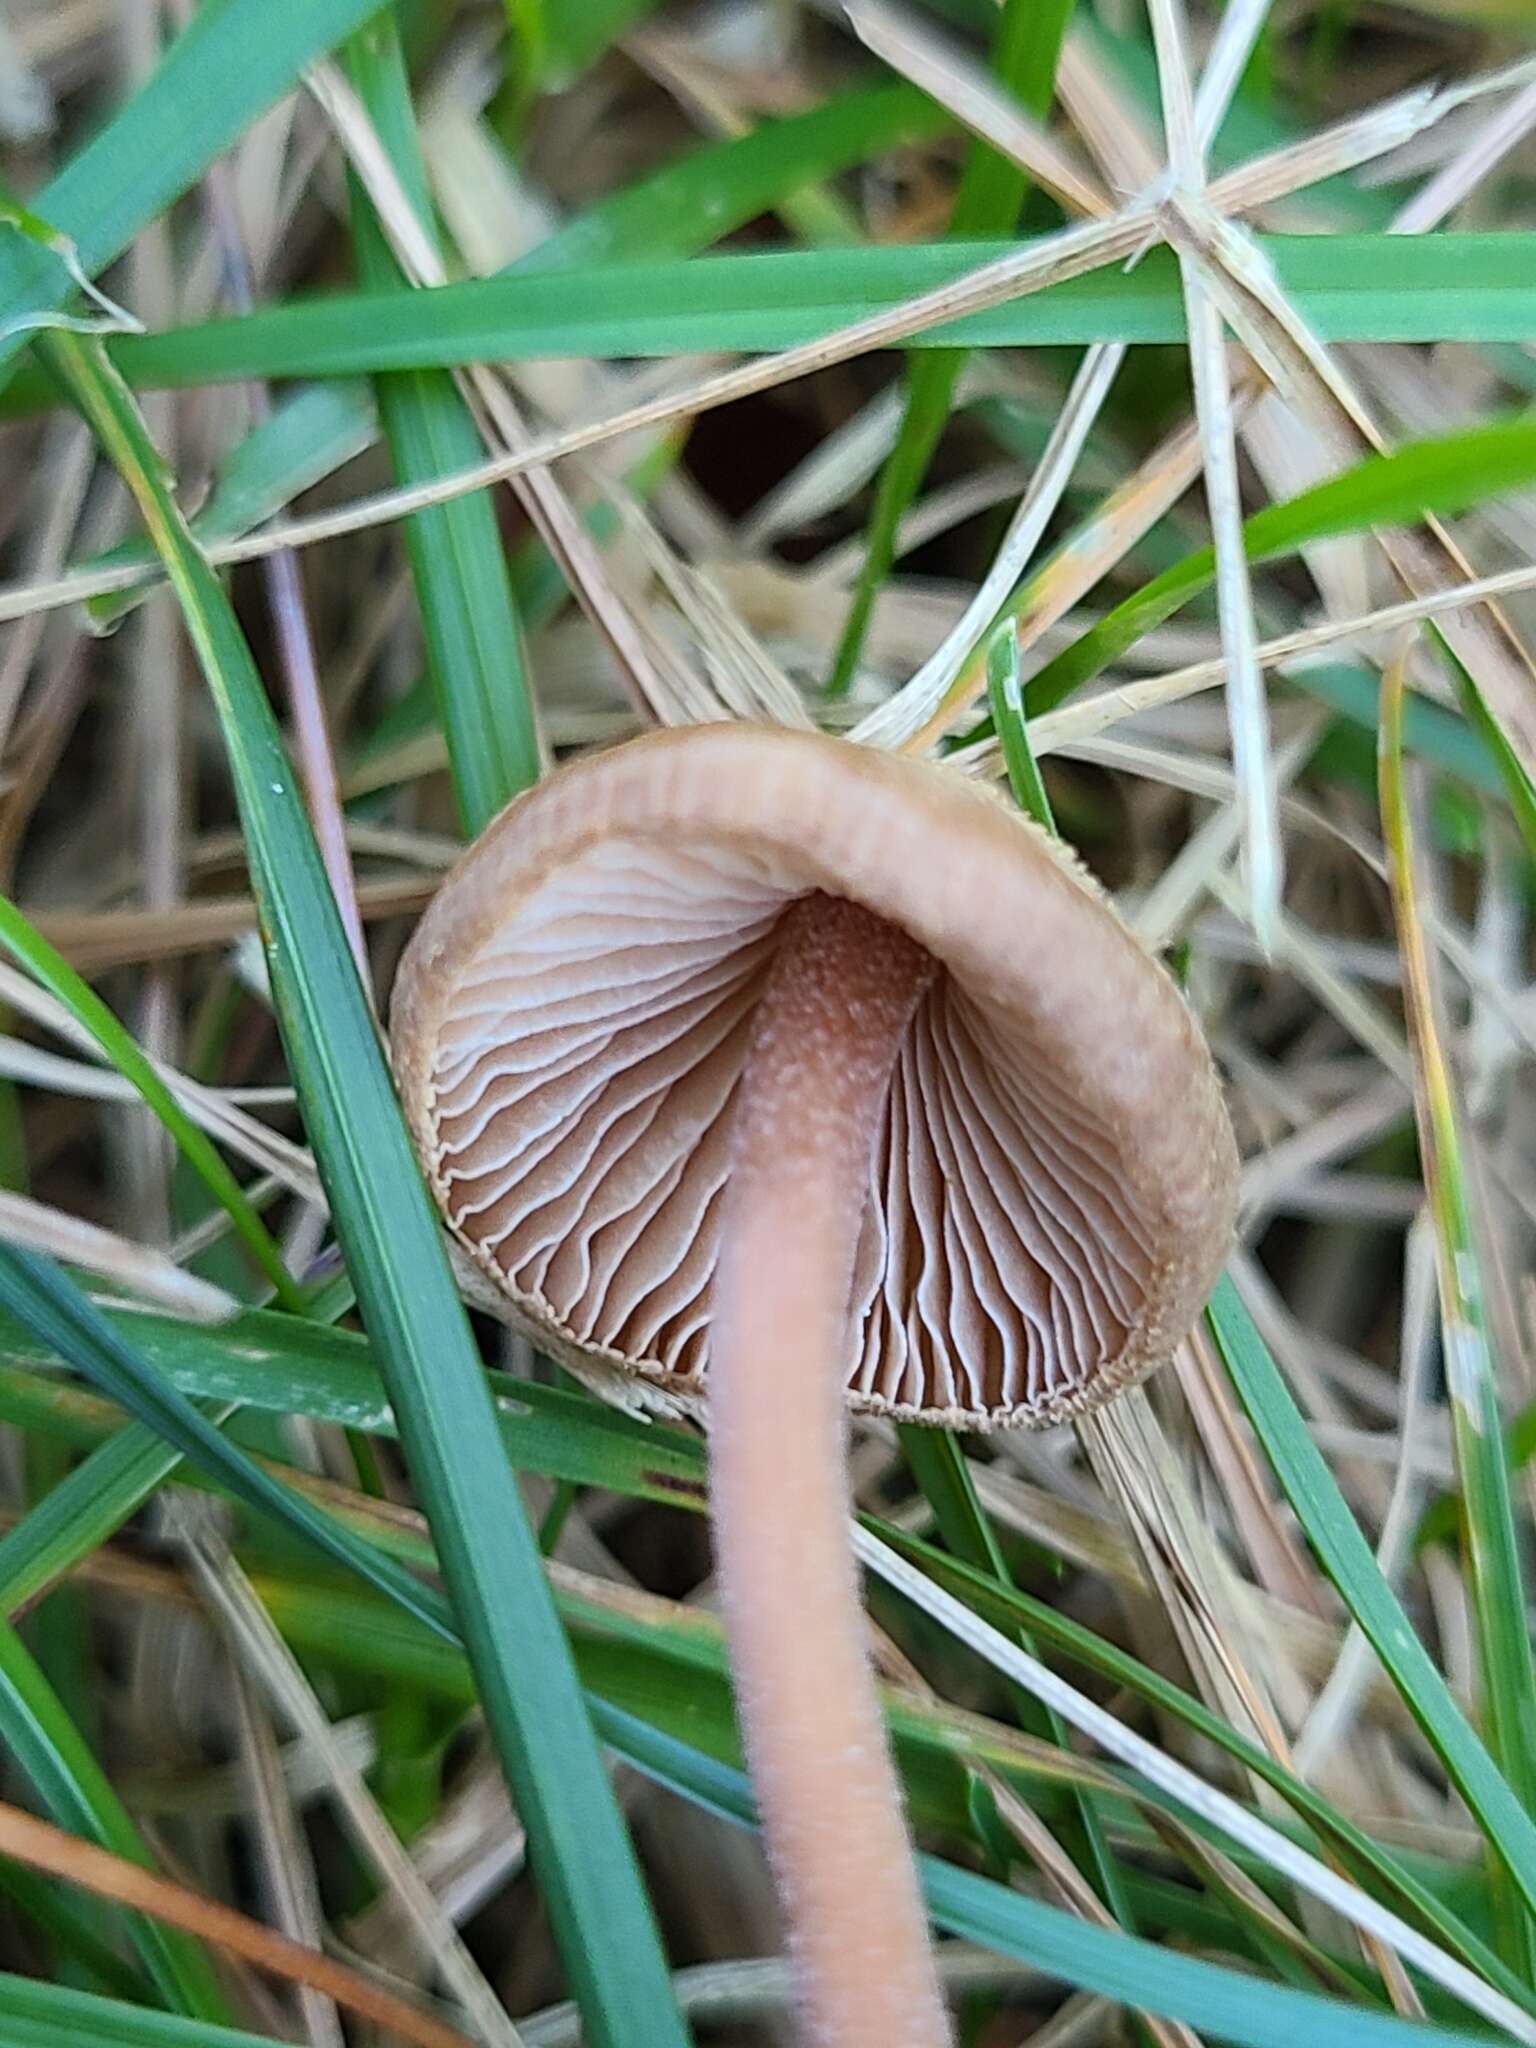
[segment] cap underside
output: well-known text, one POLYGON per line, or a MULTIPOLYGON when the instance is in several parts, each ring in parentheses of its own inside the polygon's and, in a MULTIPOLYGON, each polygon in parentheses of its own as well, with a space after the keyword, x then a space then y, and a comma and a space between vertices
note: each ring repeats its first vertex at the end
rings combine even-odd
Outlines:
MULTIPOLYGON (((1207 1056, 1175 990, 1092 890, 1016 822, 960 786, 952 847, 904 853, 973 870, 935 890, 935 916, 913 899, 914 877, 871 902, 869 846, 882 821, 828 817, 816 773, 794 773, 758 817, 727 828, 720 789, 659 819, 600 786, 605 756, 544 787, 529 805, 584 777, 588 786, 519 835, 518 806, 492 829, 500 848, 478 876, 473 848, 414 943, 396 998, 396 1048, 407 1100, 440 1205, 478 1264, 563 1354, 599 1358, 688 1396, 707 1385, 710 1297, 733 1108, 753 1015, 788 903, 828 884, 903 924, 939 961, 900 1048, 874 1154, 856 1268, 849 1394, 859 1408, 976 1425, 1050 1420, 1093 1404, 1158 1361, 1198 1310, 1230 1219, 1231 1142, 1207 1056), (1036 913, 1012 938, 1015 952, 1055 936, 1065 910, 1074 947, 1029 978, 978 970, 976 925, 951 935, 956 900, 1004 882, 1002 909, 1036 913), (1082 1024, 1096 1015, 1101 1038, 1136 1037, 1106 1086, 1086 1086, 1082 1024), (1019 998, 1041 976, 1100 980, 1074 1003, 1019 998), (1168 1096, 1133 1116, 1137 1074, 1168 1096), (1187 1122, 1192 1150, 1165 1143, 1168 1117, 1187 1122), (838 865, 838 830, 866 851, 838 865)), ((800 767, 854 751, 842 743, 784 735, 800 767)), ((718 782, 740 732, 698 752, 699 780, 718 782)), ((897 762, 931 805, 935 772, 897 762)))

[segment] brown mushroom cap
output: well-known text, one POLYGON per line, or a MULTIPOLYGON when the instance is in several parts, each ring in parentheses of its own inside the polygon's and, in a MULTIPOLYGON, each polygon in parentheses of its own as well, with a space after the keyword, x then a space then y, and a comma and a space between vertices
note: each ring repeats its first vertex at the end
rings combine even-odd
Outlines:
POLYGON ((857 1262, 848 1397, 857 1409, 974 1428, 1050 1423, 1105 1401, 1166 1357, 1197 1316, 1231 1239, 1236 1173, 1234 1141, 1208 1051, 1177 990, 1062 846, 955 772, 806 732, 711 724, 649 736, 571 765, 513 803, 466 853, 423 918, 396 981, 391 1036, 404 1102, 438 1202, 460 1241, 550 1350, 576 1364, 601 1361, 688 1397, 707 1385, 710 1296, 733 1101, 752 1017, 786 905, 814 890, 854 900, 911 935, 939 964, 903 1042, 875 1155, 857 1262))

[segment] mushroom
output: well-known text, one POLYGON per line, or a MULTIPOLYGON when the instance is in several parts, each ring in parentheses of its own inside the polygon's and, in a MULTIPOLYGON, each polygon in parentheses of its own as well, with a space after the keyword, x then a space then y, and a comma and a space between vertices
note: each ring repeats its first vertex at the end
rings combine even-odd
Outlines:
POLYGON ((867 1651, 847 1524, 847 1409, 969 1429, 1047 1425, 1101 1404, 1154 1368, 1189 1330, 1218 1271, 1233 1226, 1236 1150, 1209 1054, 1177 990, 1063 847, 956 772, 801 731, 712 724, 651 735, 576 761, 511 804, 467 852, 424 916, 396 980, 391 1039, 404 1102, 434 1192, 451 1228, 512 1314, 573 1368, 627 1376, 686 1406, 708 1394, 713 1532, 740 1722, 793 1952, 807 2038, 834 2048, 933 2048, 950 2039, 867 1651))

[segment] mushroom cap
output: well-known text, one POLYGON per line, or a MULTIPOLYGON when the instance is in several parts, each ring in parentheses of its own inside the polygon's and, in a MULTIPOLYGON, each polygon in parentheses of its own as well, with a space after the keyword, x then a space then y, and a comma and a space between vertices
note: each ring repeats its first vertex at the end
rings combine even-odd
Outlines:
POLYGON ((1209 1052, 1177 988, 1061 844, 956 772, 813 733, 714 723, 651 735, 572 763, 513 802, 466 852, 421 920, 394 985, 391 1046, 407 1114, 434 1193, 452 1229, 495 1290, 545 1347, 580 1370, 603 1364, 689 1401, 707 1389, 710 1299, 735 1092, 782 911, 812 890, 854 900, 905 930, 938 964, 900 1048, 872 1167, 855 1273, 847 1394, 855 1409, 974 1429, 1051 1423, 1104 1402, 1167 1357, 1195 1320, 1229 1246, 1235 1206, 1236 1148, 1209 1052))

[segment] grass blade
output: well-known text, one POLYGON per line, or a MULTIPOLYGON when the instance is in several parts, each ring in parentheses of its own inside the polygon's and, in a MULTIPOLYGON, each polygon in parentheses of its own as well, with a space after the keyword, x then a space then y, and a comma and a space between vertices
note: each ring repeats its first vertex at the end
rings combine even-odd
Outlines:
POLYGON ((1536 2041, 1536 2021, 1368 1893, 1126 1725, 989 1624, 858 1525, 854 1540, 861 1562, 999 1672, 1050 1704, 1082 1734, 1160 1789, 1175 1806, 1217 1832, 1222 1842, 1237 1844, 1306 1893, 1334 1908, 1352 1926, 1380 1941, 1475 2011, 1527 2041, 1536 2041))
POLYGON ((56 1264, 39 1254, 0 1243, 0 1301, 50 1347, 148 1427, 255 1510, 291 1527, 346 1568, 357 1572, 440 1631, 448 1625, 436 1594, 367 1545, 361 1544, 227 1441, 204 1413, 172 1389, 167 1388, 88 1298, 56 1264))
MULTIPOLYGON (((148 1868, 154 1867, 150 1853, 103 1771, 14 1628, 0 1619, 0 1735, 7 1753, 58 1825, 148 1868)), ((138 1952, 163 1998, 176 2010, 198 2019, 227 2019, 229 2011, 208 1958, 200 1946, 184 1934, 134 1914, 128 1922, 138 1952)))
POLYGON ((681 2048, 683 2031, 631 1847, 603 1767, 511 1470, 502 1453, 491 1402, 364 995, 262 684, 225 596, 187 529, 133 399, 94 344, 48 336, 46 353, 132 490, 174 587, 221 722, 244 825, 277 1007, 296 1087, 364 1317, 384 1367, 416 1487, 428 1515, 494 1739, 529 1836, 530 1854, 570 1978, 596 2048, 616 2048, 638 2027, 657 2048, 681 2048))
MULTIPOLYGON (((1480 1700, 1491 1752, 1528 1812, 1536 1811, 1536 1672, 1533 1668, 1524 1583, 1481 1265, 1481 1235, 1476 1226, 1453 1078, 1438 1024, 1430 957, 1420 912, 1415 839, 1404 775, 1403 712, 1409 646, 1407 642, 1383 672, 1379 744, 1380 800, 1414 1064, 1414 1094, 1424 1181, 1435 1241, 1446 1385, 1460 1488, 1461 1520, 1480 1673, 1480 1700)), ((1505 1888, 1506 1926, 1511 1955, 1529 1975, 1536 1966, 1536 1925, 1505 1888)))
POLYGON ((204 1132, 188 1117, 134 1038, 75 970, 8 899, 0 895, 0 945, 68 1010, 119 1073, 132 1083, 231 1220, 236 1232, 287 1308, 303 1311, 304 1294, 289 1274, 278 1249, 240 1185, 204 1132))
POLYGON ((1536 1909, 1536 1825, 1471 1728, 1380 1569, 1229 1276, 1218 1282, 1208 1312, 1210 1326, 1242 1406, 1313 1550, 1510 1875, 1527 1909, 1536 1909))
POLYGON ((58 1482, 0 1540, 0 1611, 11 1615, 112 1536, 178 1468, 182 1455, 156 1432, 142 1424, 117 1429, 58 1482))
MULTIPOLYGON (((136 234, 186 190, 211 160, 232 143, 252 120, 294 84, 302 70, 367 17, 377 0, 206 0, 142 88, 34 199, 35 210, 70 244, 81 269, 92 276, 123 251, 136 234)), ((0 226, 0 379, 32 326, 60 310, 76 289, 70 267, 59 256, 0 226)))
POLYGON ((1056 829, 1049 799, 1028 738, 1017 636, 1011 622, 998 629, 989 646, 987 656, 987 682, 992 721, 1015 802, 1024 813, 1054 836, 1056 829))
MULTIPOLYGON (((492 496, 484 490, 418 513, 405 522, 405 537, 461 820, 469 836, 477 834, 516 792, 538 779, 540 756, 519 629, 492 496)), ((396 478, 403 484, 470 466, 485 450, 467 405, 446 370, 414 370, 376 378, 375 392, 396 478)), ((387 11, 352 40, 348 53, 351 78, 426 233, 432 216, 398 35, 387 11)), ((354 250, 361 280, 370 290, 412 295, 356 175, 349 175, 354 250)))
MULTIPOLYGON (((1370 455, 1322 484, 1253 514, 1242 527, 1249 562, 1272 558, 1322 538, 1412 522, 1426 513, 1454 513, 1527 484, 1536 474, 1536 420, 1524 414, 1506 422, 1406 444, 1387 455, 1370 455)), ((1030 682, 1031 713, 1035 716, 1054 707, 1212 583, 1215 572, 1214 550, 1203 547, 1152 579, 1041 668, 1030 682)), ((1010 610, 1023 609, 1030 601, 1033 578, 1010 610)))
MULTIPOLYGON (((1276 1789, 1374 1898, 1398 1901, 1409 1919, 1518 2010, 1536 2011, 1536 1996, 1411 1870, 1349 1823, 1325 1800, 1190 1695, 1054 1609, 912 1538, 898 1535, 894 1546, 933 1580, 1010 1632, 1029 1632, 1212 1741, 1276 1789)), ((559 1595, 590 1697, 643 1715, 649 1723, 729 1762, 739 1758, 720 1624, 683 1608, 659 1622, 563 1585, 559 1595)), ((914 1818, 948 1833, 968 1833, 974 1821, 953 1765, 993 1770, 1046 1812, 1061 1810, 1064 1787, 1082 1795, 1091 1810, 1125 1829, 1128 1801, 1145 1803, 1148 1814, 1180 1815, 1184 1809, 1164 1791, 1074 1757, 1070 1750, 1021 1749, 998 1729, 996 1738, 924 1703, 893 1698, 886 1704, 914 1818)), ((472 1681, 461 1654, 361 1589, 327 1587, 263 1575, 260 1596, 291 1642, 339 1669, 393 1684, 406 1680, 461 1706, 473 1703, 472 1681)), ((1140 1891, 1135 1866, 1121 1870, 1129 1894, 1140 1891)), ((1263 1863, 1239 1850, 1252 1874, 1263 1876, 1263 1863)), ((1183 1840, 1202 1840, 1199 1823, 1183 1840)))
POLYGON ((1327 1800, 1190 1693, 1051 1606, 888 1525, 870 1523, 881 1539, 1002 1629, 1022 1629, 1075 1662, 1172 1717, 1228 1754, 1244 1769, 1272 1787, 1338 1857, 1348 1872, 1383 1888, 1417 1924, 1515 2002, 1536 2013, 1536 1994, 1397 1858, 1344 1818, 1327 1800))
MULTIPOLYGON (((1028 240, 711 254, 686 261, 645 261, 568 270, 516 271, 403 294, 339 293, 271 306, 251 314, 112 341, 109 352, 132 384, 189 385, 254 378, 321 377, 573 355, 613 358, 790 347, 963 278, 984 264, 1028 249, 1028 240)), ((1324 341, 1522 340, 1536 323, 1528 234, 1463 234, 1413 238, 1386 235, 1255 237, 1290 297, 1324 341)), ((1181 342, 1186 338, 1176 265, 1169 251, 1154 249, 1132 270, 1106 267, 907 335, 903 348, 998 347, 1181 342)), ((6 411, 58 403, 47 379, 26 377, 6 397, 6 411)))
POLYGON ((8 2048, 280 2048, 273 2039, 226 2026, 157 2013, 74 1988, 11 1975, 0 1975, 0 2023, 8 2048))
MULTIPOLYGON (((270 1312, 251 1311, 216 1329, 138 1312, 109 1312, 107 1320, 162 1382, 199 1401, 236 1405, 275 1415, 299 1415, 355 1432, 394 1438, 398 1432, 381 1376, 365 1338, 270 1312)), ((661 1422, 645 1424, 583 1395, 493 1372, 486 1377, 507 1458, 522 1471, 701 1512, 705 1503, 704 1453, 697 1437, 661 1422)), ((43 1374, 0 1365, 0 1418, 87 1450, 123 1426, 123 1411, 43 1374)), ((0 1358, 44 1366, 55 1353, 7 1317, 0 1317, 0 1358)))
POLYGON ((1536 792, 1522 759, 1508 738, 1469 670, 1461 663, 1438 628, 1434 634, 1440 652, 1449 669, 1456 697, 1468 725, 1481 741, 1530 856, 1536 860, 1536 792))
POLYGON ((887 150, 930 138, 949 127, 947 116, 924 95, 904 84, 884 84, 841 92, 803 113, 763 122, 744 135, 698 149, 579 213, 511 267, 517 277, 552 268, 583 268, 615 261, 688 255, 735 232, 800 189, 847 170, 887 150))
MULTIPOLYGON (((826 690, 833 698, 846 694, 859 660, 876 596, 892 569, 899 526, 921 486, 950 414, 955 385, 966 358, 963 350, 946 350, 911 359, 903 416, 895 443, 880 474, 866 532, 865 553, 826 690)), ((1028 112, 1043 117, 1050 107, 1060 45, 1076 0, 1005 0, 994 38, 992 72, 1028 112)), ((982 143, 972 142, 950 220, 950 235, 963 240, 1008 232, 1016 222, 1029 185, 1023 172, 982 143)))
MULTIPOLYGON (((371 444, 377 430, 373 403, 366 386, 340 380, 306 386, 274 405, 272 412, 232 446, 220 463, 215 483, 207 501, 190 522, 195 536, 205 544, 246 533, 286 507, 297 495, 324 479, 371 444)), ((93 599, 86 608, 97 630, 110 628, 143 601, 143 588, 93 599)), ((141 563, 149 575, 158 575, 158 559, 147 543, 130 538, 94 558, 95 566, 116 568, 141 563)))

